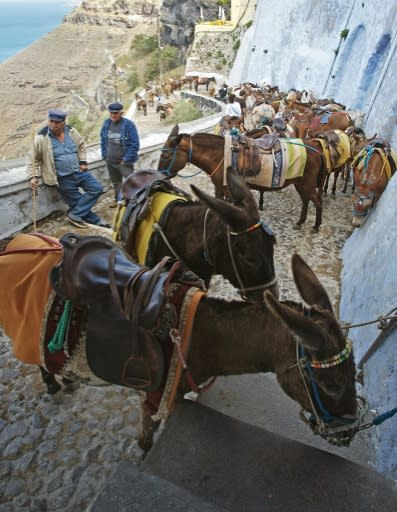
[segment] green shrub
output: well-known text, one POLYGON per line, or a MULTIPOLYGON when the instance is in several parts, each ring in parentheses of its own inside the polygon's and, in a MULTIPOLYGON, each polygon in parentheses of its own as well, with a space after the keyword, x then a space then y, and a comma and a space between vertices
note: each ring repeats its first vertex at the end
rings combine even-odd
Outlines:
POLYGON ((253 22, 252 20, 251 20, 247 22, 244 26, 246 29, 250 28, 253 22))
POLYGON ((234 43, 233 48, 234 50, 238 50, 240 46, 240 40, 238 40, 234 43))
POLYGON ((346 39, 349 33, 349 29, 345 29, 341 31, 340 35, 341 39, 346 39))
POLYGON ((139 34, 134 37, 132 42, 131 47, 137 55, 146 55, 154 51, 158 46, 158 42, 156 37, 152 36, 147 36, 143 34, 139 34))
POLYGON ((132 91, 134 90, 140 85, 140 81, 138 72, 134 70, 128 76, 127 81, 128 91, 132 91))
POLYGON ((177 102, 171 114, 165 120, 166 124, 172 124, 174 125, 180 123, 192 121, 203 117, 202 113, 191 101, 184 100, 177 102))
POLYGON ((73 127, 79 132, 82 134, 84 134, 84 122, 77 117, 79 116, 73 115, 69 116, 68 117, 67 124, 73 127))

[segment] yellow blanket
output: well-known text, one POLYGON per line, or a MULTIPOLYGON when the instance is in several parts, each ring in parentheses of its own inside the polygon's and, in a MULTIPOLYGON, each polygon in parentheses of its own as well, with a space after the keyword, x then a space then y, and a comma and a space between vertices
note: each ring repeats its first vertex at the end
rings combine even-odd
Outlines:
POLYGON ((151 206, 146 217, 140 222, 136 232, 135 245, 139 263, 144 266, 150 239, 153 232, 153 225, 159 222, 162 214, 166 207, 172 202, 176 200, 187 200, 187 199, 171 194, 163 192, 155 192, 151 198, 151 206))

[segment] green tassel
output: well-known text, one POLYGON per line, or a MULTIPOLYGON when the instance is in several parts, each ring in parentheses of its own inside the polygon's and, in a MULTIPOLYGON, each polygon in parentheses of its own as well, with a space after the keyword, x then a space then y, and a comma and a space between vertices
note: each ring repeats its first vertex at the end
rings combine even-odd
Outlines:
POLYGON ((48 348, 51 354, 61 350, 63 346, 64 342, 64 337, 65 333, 69 320, 71 305, 70 299, 65 301, 64 309, 57 327, 53 337, 48 344, 48 348))

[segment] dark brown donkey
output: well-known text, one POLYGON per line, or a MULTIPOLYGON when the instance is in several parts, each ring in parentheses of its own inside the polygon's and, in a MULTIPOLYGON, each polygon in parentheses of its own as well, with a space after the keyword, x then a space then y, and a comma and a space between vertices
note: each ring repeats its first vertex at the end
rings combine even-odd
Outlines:
MULTIPOLYGON (((201 296, 195 311, 190 340, 190 346, 185 355, 186 367, 183 379, 176 384, 181 394, 191 389, 192 383, 202 383, 212 376, 270 372, 275 373, 282 389, 302 407, 302 417, 316 433, 320 433, 331 443, 347 446, 355 434, 353 428, 361 418, 361 412, 356 400, 355 383, 355 369, 351 343, 344 336, 336 320, 327 294, 313 272, 297 254, 292 257, 293 274, 298 289, 307 306, 290 301, 280 302, 267 292, 265 305, 211 298, 201 296)), ((60 239, 64 249, 63 259, 53 271, 51 280, 57 295, 88 312, 88 332, 86 352, 90 367, 99 378, 126 386, 137 387, 129 378, 132 371, 138 371, 146 363, 151 366, 156 377, 162 375, 157 391, 162 390, 168 366, 164 339, 160 335, 164 321, 168 321, 171 338, 177 337, 173 326, 177 326, 183 339, 183 330, 175 317, 165 314, 174 310, 165 306, 181 295, 192 296, 174 272, 165 268, 157 273, 139 266, 129 258, 124 251, 108 239, 94 236, 86 237, 70 234, 60 239), (135 351, 137 341, 134 337, 137 327, 148 332, 151 336, 143 339, 140 359, 135 351), (90 328, 101 332, 90 341, 90 328), (124 319, 115 336, 112 329, 120 323, 120 317, 124 319), (164 364, 152 365, 157 359, 164 364)), ((155 412, 145 401, 143 432, 141 438, 141 447, 150 448, 153 423, 148 414, 155 412)))
POLYGON ((124 183, 121 191, 126 203, 117 238, 128 253, 137 261, 150 267, 154 266, 165 256, 171 256, 181 260, 208 285, 213 274, 220 274, 236 287, 243 298, 253 301, 263 301, 263 292, 268 288, 277 295, 277 290, 274 265, 274 250, 275 238, 270 228, 261 220, 252 194, 240 176, 229 168, 227 177, 232 203, 206 194, 193 185, 191 187, 200 202, 192 201, 190 196, 175 187, 158 172, 149 170, 138 171, 130 175, 124 183), (146 221, 150 235, 147 251, 137 251, 137 245, 143 236, 140 226, 146 221), (156 212, 156 200, 162 201, 161 195, 167 194, 169 206, 156 212))
MULTIPOLYGON (((170 133, 162 149, 158 165, 158 171, 168 176, 173 176, 190 162, 203 170, 209 175, 215 187, 215 193, 218 198, 229 194, 224 185, 224 161, 225 141, 224 137, 206 133, 199 133, 192 135, 184 133, 180 134, 177 124, 170 133)), ((315 139, 303 140, 289 139, 297 144, 306 146, 306 161, 303 176, 285 180, 283 188, 289 185, 294 185, 302 201, 301 211, 297 226, 301 226, 306 221, 309 202, 312 201, 316 211, 314 230, 318 230, 322 221, 322 192, 326 175, 326 169, 323 157, 323 151, 321 143, 315 139)), ((259 205, 259 209, 263 210, 263 192, 275 190, 247 183, 250 188, 257 190, 261 193, 259 205)), ((239 167, 238 172, 243 174, 250 169, 239 167)), ((245 145, 239 143, 239 150, 243 152, 245 145)))

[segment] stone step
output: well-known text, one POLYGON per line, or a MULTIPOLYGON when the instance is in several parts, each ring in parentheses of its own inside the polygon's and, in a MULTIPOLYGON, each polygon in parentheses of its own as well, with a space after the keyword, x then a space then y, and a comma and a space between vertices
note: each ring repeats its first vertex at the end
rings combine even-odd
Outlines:
POLYGON ((182 488, 164 479, 148 473, 142 470, 132 463, 121 463, 115 473, 110 482, 90 507, 88 512, 118 512, 122 511, 135 512, 226 512, 228 511, 191 494, 182 488))
POLYGON ((200 404, 186 401, 177 405, 159 438, 139 469, 128 464, 122 464, 101 495, 97 498, 92 512, 111 512, 115 510, 139 510, 128 506, 136 501, 141 503, 140 512, 147 512, 177 509, 183 496, 194 496, 192 507, 188 506, 185 510, 193 511, 195 506, 215 507, 201 510, 226 510, 230 512, 274 512, 297 511, 313 512, 324 511, 351 512, 374 511, 391 512, 397 510, 397 492, 392 483, 374 471, 340 457, 283 437, 224 415, 200 404), (157 500, 160 508, 153 507, 150 500, 157 500), (109 508, 114 502, 119 508, 109 508))

